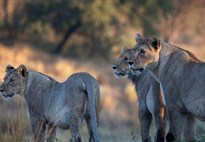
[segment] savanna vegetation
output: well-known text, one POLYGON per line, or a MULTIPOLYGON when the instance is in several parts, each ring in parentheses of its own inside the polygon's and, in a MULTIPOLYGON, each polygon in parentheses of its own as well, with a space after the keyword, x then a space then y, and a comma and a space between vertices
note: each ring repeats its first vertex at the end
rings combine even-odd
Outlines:
MULTIPOLYGON (((203 0, 191 1, 180 1, 176 0, 172 1, 162 0, 62 0, 55 0, 51 1, 47 0, 42 1, 22 0, 0 0, 0 79, 2 83, 5 67, 10 64, 16 67, 20 64, 24 64, 29 68, 47 74, 60 81, 64 81, 68 76, 75 72, 86 71, 92 74, 99 81, 101 89, 101 107, 99 133, 102 141, 111 142, 115 141, 119 142, 132 141, 136 141, 140 139, 139 134, 139 124, 137 116, 136 97, 132 84, 125 79, 118 80, 113 76, 111 65, 114 60, 119 54, 122 46, 134 47, 135 42, 134 38, 137 33, 147 36, 154 34, 160 37, 161 39, 174 44, 191 51, 200 59, 205 61, 205 49, 204 45, 205 29, 205 3, 203 0)), ((0 141, 31 141, 31 127, 24 100, 16 95, 11 101, 6 102, 0 97, 0 141)), ((59 130, 56 141, 68 141, 70 132, 59 130)), ((200 136, 205 135, 204 123, 200 123, 197 130, 200 136)), ((84 123, 81 130, 84 140, 88 141, 87 131, 84 123)))

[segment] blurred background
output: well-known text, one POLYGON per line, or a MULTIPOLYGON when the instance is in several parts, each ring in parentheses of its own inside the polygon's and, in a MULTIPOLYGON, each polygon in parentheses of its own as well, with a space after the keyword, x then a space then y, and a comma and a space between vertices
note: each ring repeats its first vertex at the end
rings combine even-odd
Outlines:
MULTIPOLYGON (((144 36, 156 35, 165 41, 179 46, 193 52, 200 60, 205 61, 205 48, 204 44, 205 34, 205 0, 188 1, 182 0, 175 0, 171 1, 167 0, 51 0, 0 0, 0 82, 2 82, 5 74, 5 69, 8 64, 16 67, 23 63, 30 69, 38 71, 48 75, 59 81, 65 81, 72 73, 85 71, 90 73, 99 81, 101 89, 101 100, 100 123, 99 130, 101 141, 108 142, 123 142, 140 141, 140 136, 139 121, 137 115, 137 98, 134 91, 134 86, 126 79, 116 79, 113 74, 111 66, 114 61, 120 55, 121 46, 132 47, 136 44, 134 38, 137 32, 144 36)), ((9 142, 14 141, 18 142, 31 140, 31 127, 26 105, 24 99, 18 96, 14 96, 11 101, 7 102, 0 96, 0 142, 9 142)), ((70 131, 63 131, 59 129, 56 140, 62 142, 68 142, 70 138, 70 131)), ((199 123, 197 127, 197 136, 205 136, 204 123, 199 123)), ((88 141, 87 129, 86 129, 84 122, 80 130, 84 141, 88 141)), ((152 127, 151 134, 155 131, 152 127)))

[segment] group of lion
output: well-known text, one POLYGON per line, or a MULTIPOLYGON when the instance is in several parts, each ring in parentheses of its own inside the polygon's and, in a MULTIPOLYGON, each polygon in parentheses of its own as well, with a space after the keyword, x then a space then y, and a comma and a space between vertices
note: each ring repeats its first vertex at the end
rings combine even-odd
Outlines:
MULTIPOLYGON (((155 142, 174 141, 190 141, 194 140, 195 128, 195 118, 205 122, 205 64, 199 60, 190 52, 173 45, 167 43, 160 40, 155 36, 148 38, 142 38, 137 34, 135 47, 130 49, 124 49, 119 58, 112 66, 116 77, 120 77, 125 76, 131 80, 135 85, 135 89, 138 96, 138 114, 140 122, 141 136, 142 142, 152 142, 149 132, 151 123, 153 118, 155 123, 156 131, 154 139, 155 142), (166 135, 165 126, 167 120, 169 124, 169 130, 166 135)), ((88 142, 99 142, 100 140, 97 129, 99 116, 100 88, 97 80, 87 73, 76 73, 72 75, 64 82, 60 83, 48 76, 38 72, 27 69, 25 65, 21 65, 16 68, 9 65, 6 68, 6 74, 3 82, 0 87, 0 92, 5 99, 8 99, 15 95, 19 95, 25 98, 30 116, 33 133, 33 141, 38 142, 44 141, 51 142, 55 140, 56 130, 57 127, 64 129, 70 129, 71 133, 71 142, 82 142, 79 130, 80 123, 85 119, 90 137, 88 142)))
POLYGON ((127 76, 135 85, 136 92, 138 96, 138 107, 141 132, 141 138, 143 142, 147 142, 151 141, 149 134, 150 124, 153 117, 154 119, 156 130, 154 141, 158 142, 162 142, 166 139, 167 142, 172 141, 194 141, 195 129, 195 118, 205 122, 205 84, 204 86, 205 78, 205 64, 194 56, 191 52, 185 50, 173 45, 164 42, 154 35, 149 38, 143 38, 137 33, 136 40, 136 45, 132 48, 123 50, 118 60, 114 63, 112 67, 116 76, 118 77, 127 76), (169 124, 169 130, 165 137, 165 114, 169 124))

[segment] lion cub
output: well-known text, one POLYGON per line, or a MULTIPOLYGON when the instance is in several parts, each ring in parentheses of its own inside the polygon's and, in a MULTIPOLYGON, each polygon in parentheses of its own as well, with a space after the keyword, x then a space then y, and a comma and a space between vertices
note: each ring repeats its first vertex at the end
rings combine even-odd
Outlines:
POLYGON ((141 135, 142 142, 151 142, 151 138, 149 134, 150 127, 152 120, 153 117, 154 119, 156 129, 155 138, 155 142, 164 142, 165 131, 164 108, 165 108, 163 104, 162 99, 160 88, 160 84, 152 77, 148 71, 139 70, 135 75, 132 73, 127 62, 128 55, 130 54, 131 50, 129 49, 124 49, 121 54, 119 58, 112 66, 115 76, 119 78, 125 76, 129 78, 135 85, 135 89, 137 94, 138 100, 138 116, 140 121, 141 135))
POLYGON ((34 141, 54 141, 55 138, 56 128, 57 127, 64 129, 70 129, 72 138, 71 137, 71 142, 81 142, 81 139, 79 131, 79 126, 83 119, 87 120, 86 121, 90 136, 89 142, 100 142, 97 129, 98 121, 98 113, 99 109, 100 93, 99 86, 97 80, 87 73, 76 73, 70 76, 65 82, 61 83, 56 81, 50 77, 41 73, 29 70, 23 65, 20 65, 17 69, 11 66, 7 66, 4 81, 1 86, 0 89, 1 94, 7 99, 17 94, 25 98, 28 108, 32 125, 33 135, 34 141))

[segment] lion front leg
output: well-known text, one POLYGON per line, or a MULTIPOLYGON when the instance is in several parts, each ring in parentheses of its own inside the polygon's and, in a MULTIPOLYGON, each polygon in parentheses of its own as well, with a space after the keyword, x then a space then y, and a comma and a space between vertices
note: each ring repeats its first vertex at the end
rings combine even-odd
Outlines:
POLYGON ((175 109, 170 109, 173 111, 169 111, 168 115, 169 119, 169 123, 171 132, 166 135, 166 138, 167 142, 169 142, 174 141, 169 139, 170 135, 170 134, 172 135, 173 133, 174 139, 177 142, 178 142, 182 140, 182 135, 184 123, 183 123, 185 119, 185 115, 183 114, 179 111, 175 109))
POLYGON ((165 122, 166 124, 165 119, 165 112, 164 107, 159 107, 161 108, 157 108, 154 110, 158 110, 154 112, 153 117, 154 115, 154 120, 156 129, 154 141, 157 142, 164 142, 165 134, 165 122))
POLYGON ((39 142, 44 141, 44 137, 46 132, 46 125, 45 127, 46 121, 44 117, 42 118, 35 117, 31 117, 31 121, 33 136, 32 138, 34 142, 39 142))
POLYGON ((80 135, 78 126, 74 125, 72 125, 71 127, 70 125, 71 137, 71 142, 82 142, 81 137, 80 135))
POLYGON ((191 114, 187 114, 187 115, 184 121, 184 122, 183 137, 185 142, 192 141, 194 141, 195 129, 195 117, 191 114))
POLYGON ((152 118, 152 114, 147 110, 149 109, 144 110, 140 110, 140 105, 139 107, 138 114, 140 122, 141 134, 142 142, 151 142, 151 137, 149 136, 149 132, 151 124, 152 118))

